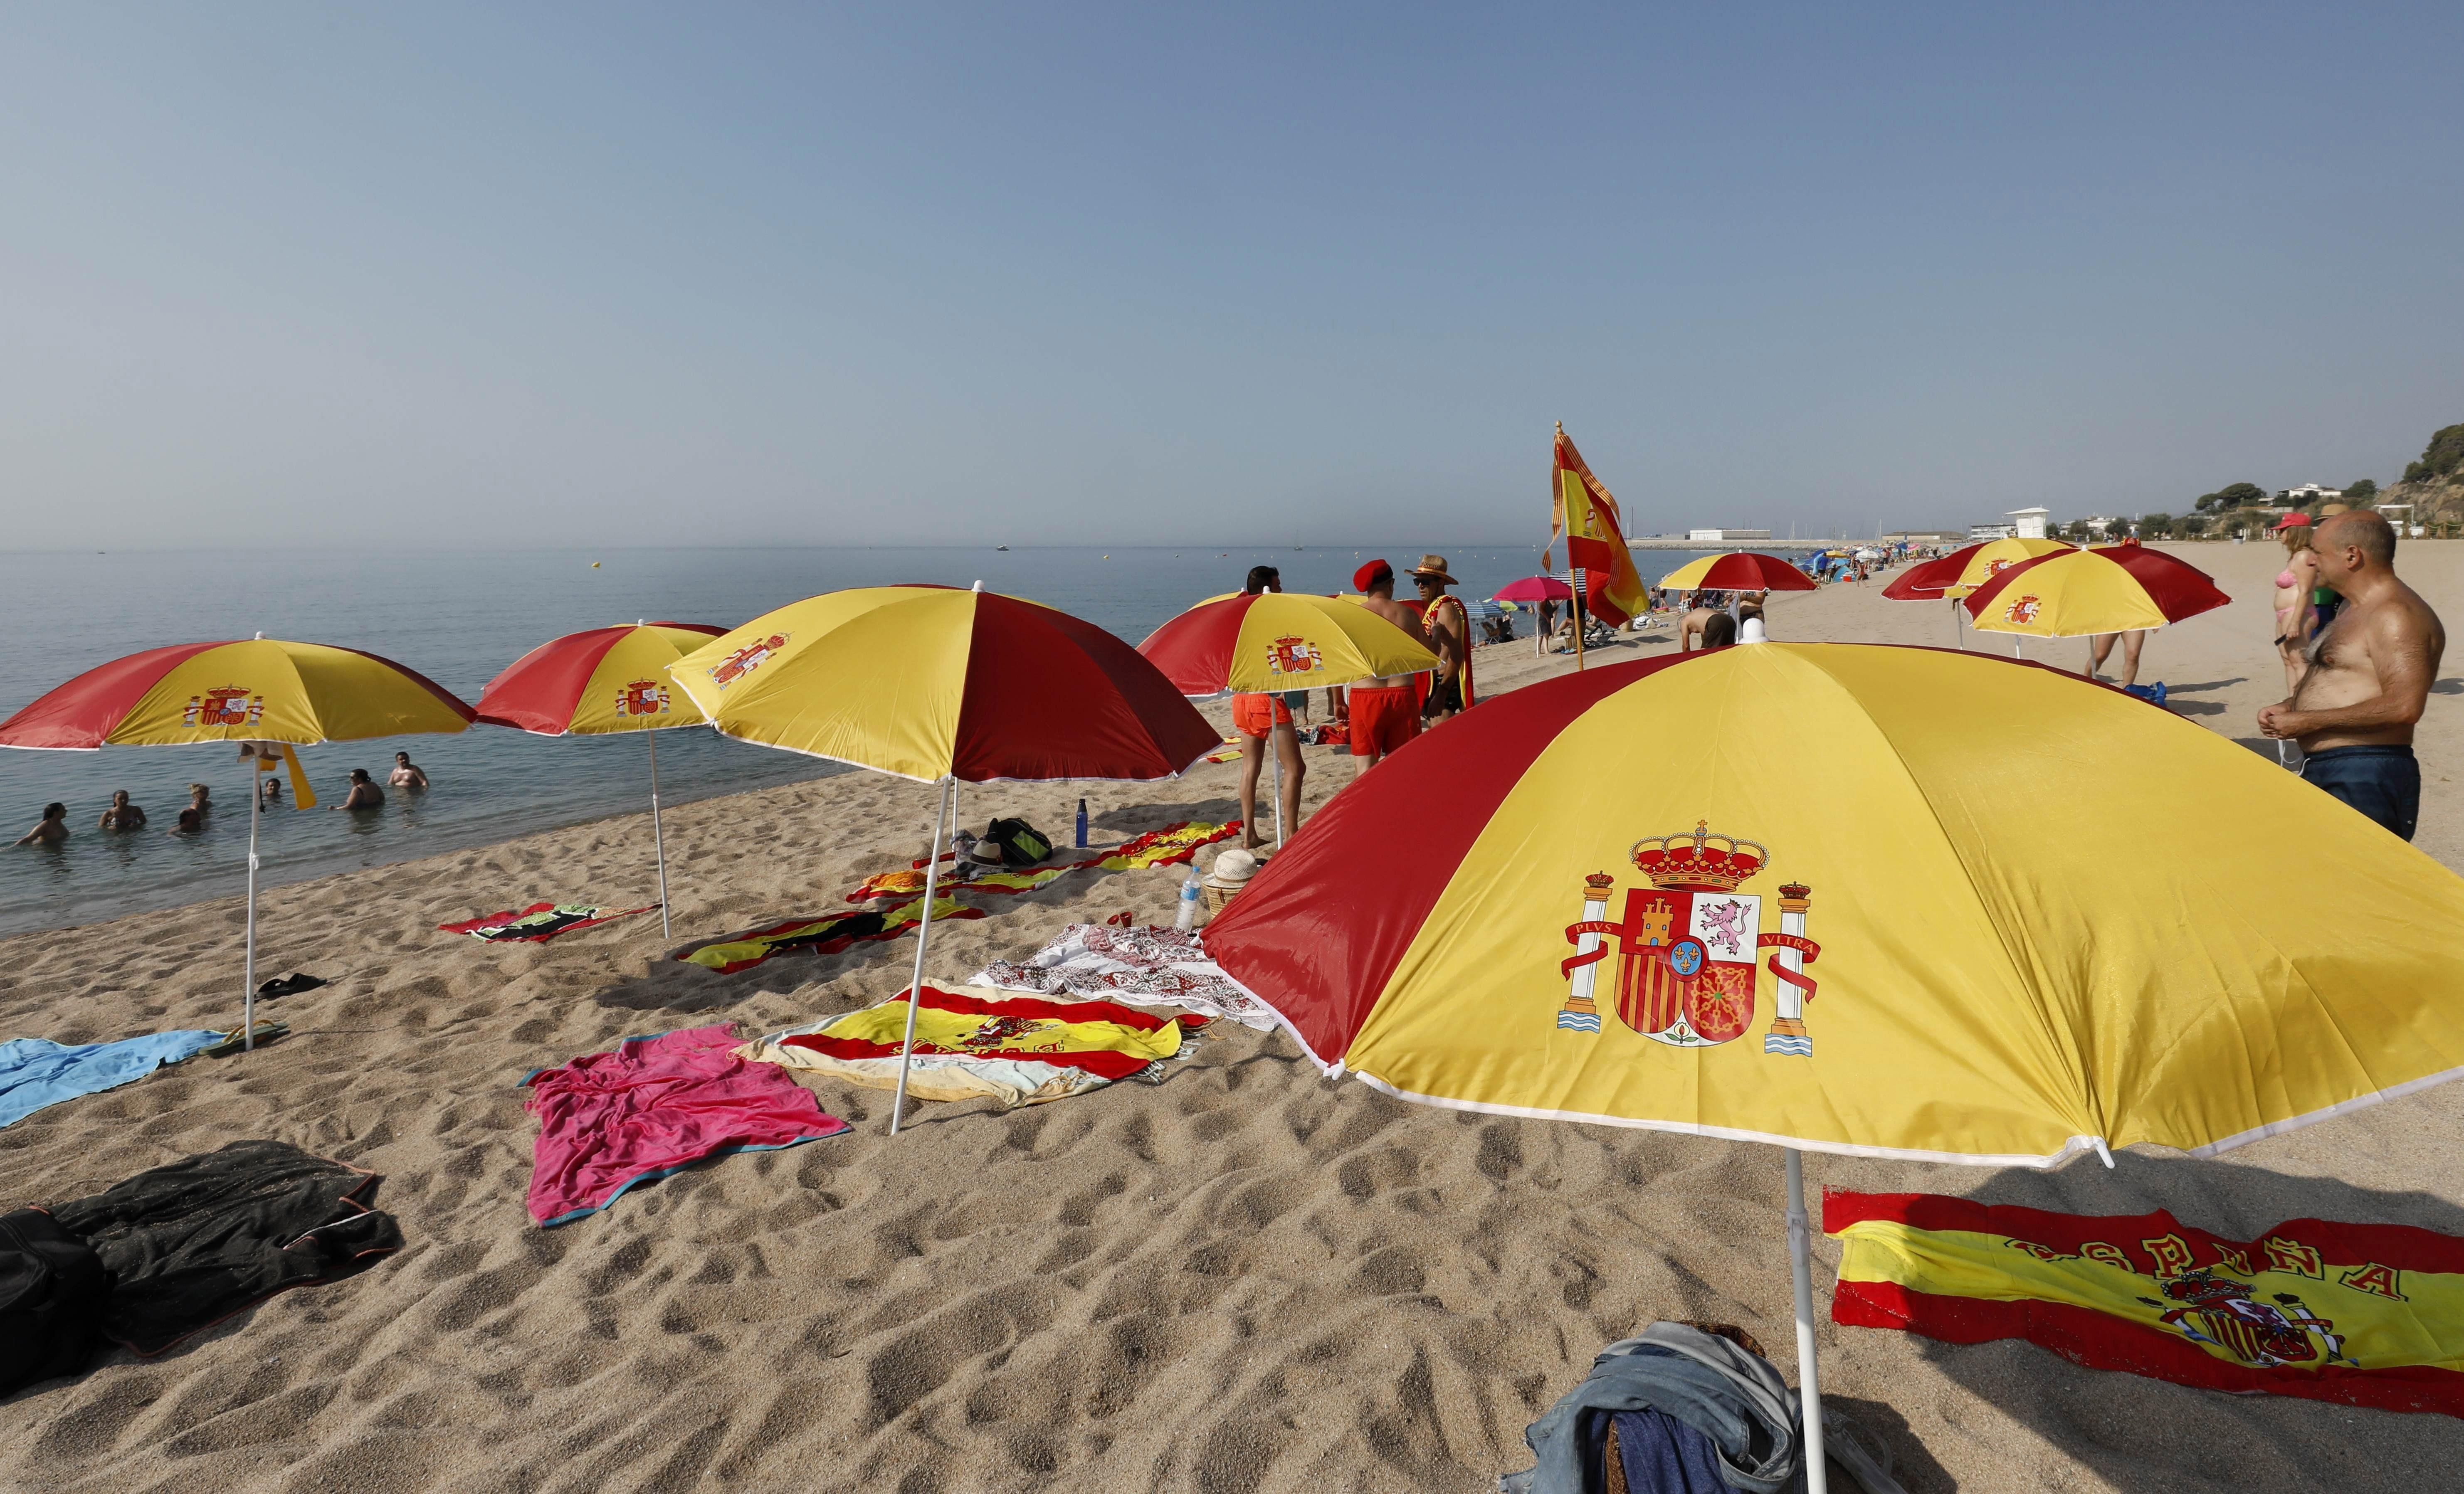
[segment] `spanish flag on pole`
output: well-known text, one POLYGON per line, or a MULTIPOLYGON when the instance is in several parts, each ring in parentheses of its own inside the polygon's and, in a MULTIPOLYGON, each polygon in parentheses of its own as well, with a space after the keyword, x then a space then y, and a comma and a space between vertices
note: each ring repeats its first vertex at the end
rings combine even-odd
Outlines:
POLYGON ((1622 535, 1617 502, 1588 468, 1559 424, 1554 442, 1552 539, 1562 533, 1567 538, 1570 567, 1587 572, 1583 603, 1588 611, 1611 625, 1619 625, 1646 610, 1647 597, 1622 535))

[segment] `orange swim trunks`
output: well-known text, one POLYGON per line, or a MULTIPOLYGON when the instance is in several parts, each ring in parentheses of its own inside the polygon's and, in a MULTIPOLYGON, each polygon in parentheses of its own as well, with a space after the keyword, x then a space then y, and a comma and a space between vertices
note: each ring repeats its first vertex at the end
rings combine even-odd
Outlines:
POLYGON ((1266 693, 1236 693, 1233 697, 1233 720, 1236 731, 1243 736, 1262 738, 1269 735, 1272 726, 1292 724, 1290 710, 1279 695, 1266 693))
POLYGON ((1408 686, 1373 688, 1356 686, 1350 688, 1350 745, 1355 757, 1382 756, 1393 752, 1420 733, 1420 720, 1415 690, 1408 686))

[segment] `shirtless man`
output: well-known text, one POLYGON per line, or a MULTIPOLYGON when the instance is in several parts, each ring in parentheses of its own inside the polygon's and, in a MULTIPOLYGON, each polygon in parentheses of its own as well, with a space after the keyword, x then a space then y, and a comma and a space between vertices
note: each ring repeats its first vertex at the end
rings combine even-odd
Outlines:
POLYGON ((388 780, 392 786, 412 792, 424 792, 430 786, 424 771, 411 762, 406 750, 395 753, 395 765, 389 774, 388 780))
POLYGON ((99 828, 116 831, 130 831, 142 829, 147 822, 144 810, 131 802, 129 791, 124 790, 114 791, 110 806, 103 811, 98 822, 99 828))
POLYGON ((1708 623, 1714 617, 1727 618, 1727 611, 1704 606, 1696 606, 1689 609, 1681 621, 1679 638, 1681 652, 1690 651, 1699 648, 1707 646, 1707 642, 1697 642, 1703 639, 1708 623))
POLYGON ((1448 596, 1445 588, 1457 582, 1447 572, 1444 557, 1425 554, 1411 573, 1421 598, 1425 640, 1441 661, 1437 676, 1423 710, 1435 721, 1446 720, 1472 703, 1468 659, 1469 638, 1466 613, 1460 601, 1448 596))
POLYGON ((2444 626, 2426 602, 2394 574, 2395 533, 2380 514, 2366 510, 2343 513, 2315 527, 2312 541, 2321 582, 2341 595, 2343 605, 2309 647, 2309 665, 2290 699, 2261 710, 2256 721, 2269 738, 2297 739, 2305 755, 2301 776, 2408 842, 2417 824, 2421 778, 2410 741, 2443 655, 2444 626))
MULTIPOLYGON (((1347 690, 1351 715, 1348 741, 1363 772, 1419 734, 1419 720, 1410 674, 1374 677, 1355 682, 1347 690)), ((1421 636, 1421 618, 1394 599, 1396 573, 1387 561, 1379 558, 1362 566, 1353 574, 1354 586, 1364 594, 1363 606, 1417 639, 1421 636)))

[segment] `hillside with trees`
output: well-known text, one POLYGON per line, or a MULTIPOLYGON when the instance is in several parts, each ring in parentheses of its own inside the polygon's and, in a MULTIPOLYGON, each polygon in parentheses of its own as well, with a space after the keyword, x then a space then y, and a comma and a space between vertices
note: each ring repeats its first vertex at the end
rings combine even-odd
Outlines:
POLYGON ((2434 432, 2420 457, 2407 466, 2403 479, 2376 495, 2378 505, 2411 503, 2411 522, 2431 526, 2431 533, 2453 533, 2464 520, 2464 424, 2447 426, 2434 432))

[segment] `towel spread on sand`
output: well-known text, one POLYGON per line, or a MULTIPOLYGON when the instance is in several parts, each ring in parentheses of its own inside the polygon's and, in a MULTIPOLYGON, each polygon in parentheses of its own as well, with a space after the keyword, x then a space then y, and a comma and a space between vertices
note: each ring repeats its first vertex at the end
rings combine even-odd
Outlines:
POLYGON ((1113 998, 1133 1002, 1177 1005, 1206 1016, 1221 1017, 1262 1031, 1272 1031, 1277 1022, 1267 1006, 1231 982, 1223 970, 1207 958, 1198 935, 1161 927, 1122 928, 1100 925, 1071 925, 1057 938, 1024 961, 996 960, 971 978, 971 984, 1035 992, 1059 999, 1113 998))
MULTIPOLYGON (((928 985, 916 1020, 915 1048, 908 1078, 908 1094, 924 1099, 993 1098, 1007 1106, 1040 1103, 1088 1091, 1122 1078, 1161 1076, 1160 1061, 1185 1055, 1184 1033, 1203 1024, 1200 1018, 1164 1019, 1110 1002, 1088 1000, 1060 1003, 1028 997, 1005 998, 990 992, 953 992, 928 985)), ((747 1059, 840 1077, 871 1088, 895 1088, 907 1018, 907 992, 856 1013, 769 1035, 737 1050, 747 1059)))
POLYGON ((438 926, 441 931, 468 934, 484 940, 541 942, 567 932, 654 910, 658 904, 621 910, 608 910, 589 905, 568 905, 539 902, 518 911, 508 911, 438 926))
POLYGON ((844 1131, 847 1123, 823 1112, 814 1097, 774 1066, 748 1063, 734 1052, 741 1040, 724 1023, 622 1042, 614 1051, 587 1055, 529 1076, 526 1108, 540 1120, 528 1204, 535 1219, 546 1228, 603 1210, 632 1185, 665 1175, 700 1158, 733 1152, 780 1149, 844 1131))
MULTIPOLYGON (((691 943, 671 953, 668 958, 698 964, 722 974, 732 974, 784 954, 823 955, 840 953, 857 942, 891 939, 911 931, 917 921, 923 901, 922 897, 884 910, 835 912, 815 917, 800 917, 691 943)), ((935 921, 983 918, 984 912, 960 906, 955 899, 935 896, 932 916, 935 921)))
POLYGON ((85 1240, 113 1278, 99 1326, 103 1335, 148 1356, 281 1290, 337 1279, 403 1245, 395 1219, 370 1207, 381 1177, 272 1140, 244 1140, 137 1175, 99 1195, 55 1206, 49 1211, 63 1229, 85 1240))
POLYGON ((2290 1220, 2247 1241, 2232 1241, 2182 1223, 2167 1211, 2122 1217, 2075 1216, 1930 1195, 1829 1192, 1824 1202, 1824 1230, 1844 1241, 1833 1319, 1840 1324, 1903 1329, 1959 1344, 2023 1337, 2076 1363, 2212 1389, 2287 1395, 2386 1409, 2464 1415, 2464 1240, 2409 1226, 2290 1220))
POLYGON ((50 1105, 127 1085, 165 1066, 181 1062, 220 1042, 225 1034, 208 1030, 174 1030, 102 1044, 66 1045, 41 1039, 21 1039, 0 1044, 0 1127, 8 1126, 50 1105))
MULTIPOLYGON (((1113 871, 1140 869, 1188 863, 1199 849, 1238 833, 1242 824, 1237 821, 1225 825, 1202 822, 1179 822, 1138 836, 1100 855, 1070 863, 1016 870, 975 870, 962 881, 936 881, 936 892, 970 891, 1005 895, 1036 890, 1073 871, 1091 869, 1113 871)), ((864 881, 847 899, 853 902, 921 893, 925 879, 921 862, 909 868, 877 874, 864 881)))

